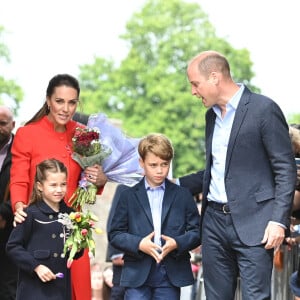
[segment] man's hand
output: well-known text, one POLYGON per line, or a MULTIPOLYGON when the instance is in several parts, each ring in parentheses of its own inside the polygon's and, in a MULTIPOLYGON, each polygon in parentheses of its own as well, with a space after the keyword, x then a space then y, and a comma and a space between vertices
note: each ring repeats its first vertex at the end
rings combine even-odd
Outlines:
POLYGON ((153 238, 155 233, 153 232, 151 233, 142 239, 139 245, 139 250, 153 257, 157 263, 160 263, 163 257, 162 256, 162 248, 153 242, 152 243, 152 238, 153 238))
POLYGON ((261 241, 264 245, 265 243, 265 249, 270 249, 275 248, 280 246, 284 239, 285 235, 285 229, 281 226, 277 224, 270 222, 269 222, 265 230, 265 233, 262 241, 261 241))

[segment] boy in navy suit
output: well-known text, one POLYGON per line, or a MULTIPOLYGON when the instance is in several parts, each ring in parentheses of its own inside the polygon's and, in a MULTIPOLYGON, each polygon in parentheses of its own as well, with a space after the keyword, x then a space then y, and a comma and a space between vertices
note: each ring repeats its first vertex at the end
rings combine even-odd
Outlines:
POLYGON ((110 243, 124 253, 124 265, 121 277, 121 285, 126 287, 125 300, 133 299, 137 300, 180 299, 180 287, 190 285, 194 283, 191 267, 189 251, 199 246, 200 242, 199 220, 200 216, 194 200, 189 191, 169 181, 167 177, 174 152, 170 141, 163 134, 150 134, 140 141, 138 149, 140 157, 140 164, 144 171, 145 176, 139 183, 123 192, 112 218, 111 226, 108 234, 110 243))

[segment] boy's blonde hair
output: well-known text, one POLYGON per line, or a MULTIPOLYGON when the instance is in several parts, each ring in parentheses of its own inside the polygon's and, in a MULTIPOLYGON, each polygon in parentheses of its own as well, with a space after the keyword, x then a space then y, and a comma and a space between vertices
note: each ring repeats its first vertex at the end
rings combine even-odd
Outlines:
POLYGON ((169 161, 171 161, 174 156, 174 150, 172 146, 171 142, 165 135, 158 133, 152 133, 142 138, 139 144, 138 149, 139 154, 142 160, 144 161, 148 153, 152 153, 157 156, 164 160, 169 161))

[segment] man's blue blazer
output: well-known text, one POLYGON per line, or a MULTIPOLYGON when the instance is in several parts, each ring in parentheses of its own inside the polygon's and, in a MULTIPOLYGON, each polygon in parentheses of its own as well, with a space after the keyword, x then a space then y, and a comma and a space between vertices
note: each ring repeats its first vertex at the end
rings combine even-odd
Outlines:
MULTIPOLYGON (((289 228, 289 222, 296 181, 296 168, 287 125, 284 115, 278 105, 267 97, 253 93, 246 87, 245 88, 235 114, 227 150, 225 172, 225 187, 234 226, 240 239, 245 245, 252 246, 261 244, 265 229, 269 221, 279 222, 289 228)), ((206 166, 204 170, 180 178, 180 185, 189 188, 193 194, 203 192, 203 200, 201 216, 204 215, 207 205, 207 198, 210 182, 210 172, 212 161, 212 140, 216 115, 211 107, 206 114, 206 166)))

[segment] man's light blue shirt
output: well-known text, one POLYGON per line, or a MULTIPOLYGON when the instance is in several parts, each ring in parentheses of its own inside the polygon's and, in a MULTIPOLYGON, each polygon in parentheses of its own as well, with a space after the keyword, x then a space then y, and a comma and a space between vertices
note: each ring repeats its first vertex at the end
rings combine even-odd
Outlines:
POLYGON ((228 201, 225 188, 224 175, 225 177, 225 167, 228 145, 231 131, 236 111, 244 89, 244 85, 240 85, 239 89, 233 96, 226 105, 226 113, 223 119, 221 113, 221 109, 216 105, 212 107, 212 108, 216 114, 216 117, 212 142, 212 159, 211 174, 211 178, 208 196, 207 195, 208 200, 217 202, 221 203, 225 203, 228 201))

